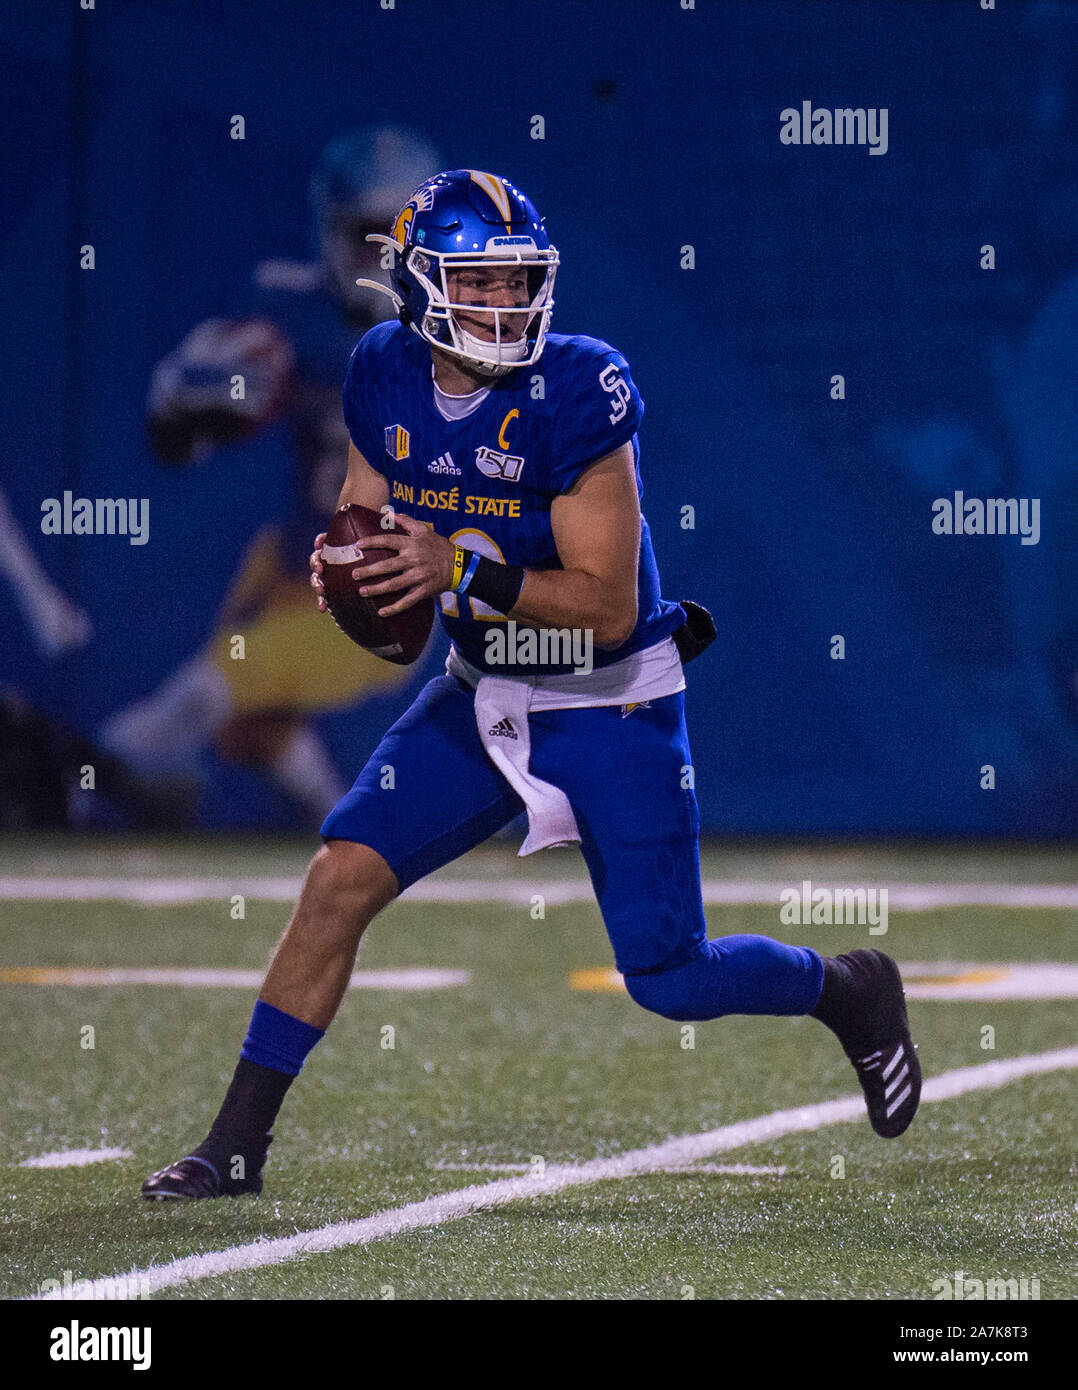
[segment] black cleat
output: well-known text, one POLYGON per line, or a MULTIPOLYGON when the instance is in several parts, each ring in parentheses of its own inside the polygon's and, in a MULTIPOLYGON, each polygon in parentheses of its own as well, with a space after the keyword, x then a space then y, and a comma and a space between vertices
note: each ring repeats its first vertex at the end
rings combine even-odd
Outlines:
POLYGON ((142 1184, 141 1195, 148 1200, 187 1200, 261 1194, 263 1185, 262 1170, 265 1152, 255 1160, 244 1154, 228 1154, 226 1146, 214 1150, 212 1159, 196 1152, 150 1175, 142 1184), (232 1163, 235 1156, 243 1156, 248 1176, 237 1178, 230 1177, 232 1163))
POLYGON ((920 1100, 922 1075, 917 1052, 911 1036, 900 972, 893 958, 877 950, 859 950, 825 961, 825 990, 814 1014, 836 1033, 855 1069, 866 1100, 870 1121, 876 1134, 892 1139, 903 1133, 912 1122, 920 1100))

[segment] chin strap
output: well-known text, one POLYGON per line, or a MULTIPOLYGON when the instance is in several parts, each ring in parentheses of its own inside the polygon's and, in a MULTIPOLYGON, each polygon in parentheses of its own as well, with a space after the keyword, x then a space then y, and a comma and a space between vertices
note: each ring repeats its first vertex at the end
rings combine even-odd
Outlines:
POLYGON ((456 326, 461 342, 461 350, 476 362, 479 370, 485 370, 495 375, 502 374, 510 370, 527 356, 527 339, 523 338, 509 342, 502 341, 500 347, 502 360, 496 363, 477 355, 477 349, 492 348, 498 345, 476 337, 470 333, 457 321, 456 326))

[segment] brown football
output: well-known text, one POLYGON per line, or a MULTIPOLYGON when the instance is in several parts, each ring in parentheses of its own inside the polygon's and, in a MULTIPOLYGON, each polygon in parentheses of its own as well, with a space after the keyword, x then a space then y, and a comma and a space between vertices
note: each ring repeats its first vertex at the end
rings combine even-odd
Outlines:
MULTIPOLYGON (((434 599, 429 597, 421 599, 403 612, 390 618, 379 618, 378 610, 397 601, 401 595, 390 593, 368 597, 358 594, 362 579, 352 579, 353 571, 392 557, 393 552, 385 547, 363 549, 363 541, 367 536, 392 533, 395 527, 383 526, 380 512, 350 502, 337 510, 329 525, 322 553, 324 596, 329 610, 338 626, 350 639, 379 657, 399 665, 410 665, 420 656, 426 644, 434 620, 434 599)), ((378 576, 381 583, 388 576, 378 576)))

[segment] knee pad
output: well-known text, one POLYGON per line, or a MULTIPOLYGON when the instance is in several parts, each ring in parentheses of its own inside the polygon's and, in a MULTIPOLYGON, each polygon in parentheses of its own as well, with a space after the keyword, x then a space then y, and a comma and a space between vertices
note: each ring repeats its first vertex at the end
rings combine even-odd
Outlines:
POLYGON ((670 1020, 679 1022, 702 1021, 707 1015, 702 1015, 696 997, 697 973, 706 967, 705 957, 700 957, 670 969, 652 974, 625 976, 625 984, 630 997, 642 1007, 670 1020))

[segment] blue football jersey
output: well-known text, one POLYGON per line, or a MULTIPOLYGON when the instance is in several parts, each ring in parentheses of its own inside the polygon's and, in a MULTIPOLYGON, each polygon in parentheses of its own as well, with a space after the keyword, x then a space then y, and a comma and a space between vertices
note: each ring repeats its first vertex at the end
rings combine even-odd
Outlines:
MULTIPOLYGON (((505 563, 535 569, 561 569, 550 522, 551 504, 594 462, 630 440, 633 446, 638 493, 642 493, 637 432, 644 406, 624 358, 606 343, 586 336, 548 335, 540 362, 495 380, 480 406, 463 419, 447 422, 435 406, 430 348, 417 334, 394 322, 376 325, 357 344, 349 364, 343 392, 344 417, 353 442, 372 467, 387 477, 392 505, 464 547, 505 563)), ((638 585, 638 621, 628 640, 614 651, 593 650, 594 666, 604 666, 660 641, 684 622, 684 610, 663 598, 648 525, 642 516, 638 585)), ((441 617, 448 635, 468 661, 484 671, 505 674, 505 666, 488 663, 486 638, 492 622, 505 622, 505 617, 480 601, 449 593, 441 595, 441 617)), ((571 666, 549 664, 534 669, 565 672, 571 666)))

